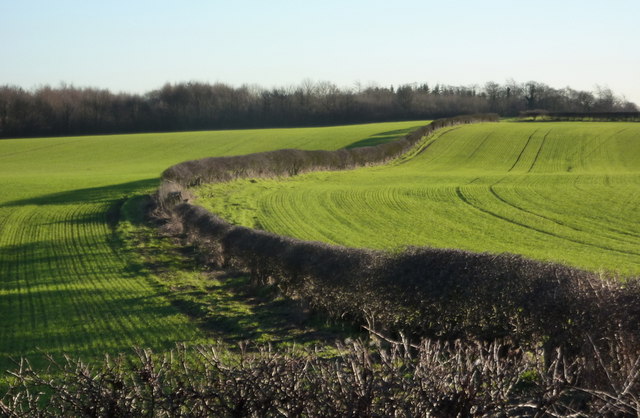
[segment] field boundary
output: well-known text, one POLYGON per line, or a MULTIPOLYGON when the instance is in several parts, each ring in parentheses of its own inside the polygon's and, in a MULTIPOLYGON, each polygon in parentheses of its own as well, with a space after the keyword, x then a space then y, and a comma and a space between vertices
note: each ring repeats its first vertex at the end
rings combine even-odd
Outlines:
POLYGON ((162 173, 162 182, 176 184, 186 188, 208 183, 225 182, 241 178, 292 176, 311 171, 336 170, 344 170, 387 162, 409 151, 425 137, 445 127, 480 122, 494 122, 500 120, 497 114, 480 114, 435 120, 397 140, 372 146, 353 148, 343 148, 335 151, 287 149, 226 157, 213 157, 187 161, 171 166, 162 173))
POLYGON ((450 339, 511 340, 520 345, 533 346, 542 342, 548 348, 567 346, 579 349, 586 335, 605 341, 613 331, 640 335, 640 286, 638 279, 629 279, 624 283, 602 275, 559 264, 530 260, 518 255, 477 253, 459 250, 412 247, 396 253, 305 241, 234 225, 189 202, 189 187, 205 183, 221 182, 250 177, 290 176, 314 170, 344 169, 387 162, 412 150, 427 136, 442 128, 462 124, 496 120, 495 115, 478 115, 438 120, 394 142, 360 149, 331 151, 284 150, 233 157, 210 158, 182 163, 165 170, 156 198, 160 210, 175 229, 209 256, 209 262, 218 267, 246 270, 256 284, 275 284, 288 296, 304 300, 310 306, 337 318, 348 318, 369 328, 392 332, 407 332, 411 335, 450 339))
POLYGON ((552 112, 542 109, 535 109, 533 110, 521 111, 519 117, 519 121, 590 121, 611 122, 615 121, 640 122, 640 112, 629 112, 625 111, 613 112, 552 112))

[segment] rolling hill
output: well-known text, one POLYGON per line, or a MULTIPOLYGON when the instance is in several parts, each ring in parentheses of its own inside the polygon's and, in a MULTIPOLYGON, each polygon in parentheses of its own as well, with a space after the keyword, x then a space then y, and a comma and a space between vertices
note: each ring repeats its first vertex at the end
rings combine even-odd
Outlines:
POLYGON ((201 342, 208 338, 188 318, 161 296, 146 272, 136 269, 134 259, 114 239, 112 228, 119 204, 127 197, 150 192, 158 185, 160 172, 170 165, 184 160, 208 156, 232 155, 284 148, 330 149, 390 140, 425 122, 402 122, 322 128, 249 130, 54 138, 13 139, 0 141, 0 316, 0 370, 11 366, 9 357, 32 356, 42 351, 56 355, 63 352, 89 359, 126 350, 135 345, 160 349, 171 347, 178 341, 201 342))
POLYGON ((555 261, 595 271, 603 270, 624 275, 640 275, 640 125, 632 123, 562 122, 527 123, 503 122, 459 126, 439 131, 413 153, 387 165, 340 172, 317 172, 285 179, 252 179, 204 186, 198 189, 199 204, 234 223, 299 238, 357 247, 396 249, 409 245, 453 248, 492 253, 510 252, 537 259, 555 261))

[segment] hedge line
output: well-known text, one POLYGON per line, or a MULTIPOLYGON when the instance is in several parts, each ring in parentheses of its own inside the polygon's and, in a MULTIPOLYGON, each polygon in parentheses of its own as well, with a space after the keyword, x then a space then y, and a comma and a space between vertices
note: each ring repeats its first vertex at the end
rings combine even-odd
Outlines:
POLYGON ((289 238, 263 231, 232 225, 202 208, 188 204, 179 204, 174 209, 175 220, 183 227, 182 232, 206 254, 209 262, 223 268, 243 269, 249 272, 253 281, 260 284, 275 284, 287 295, 305 300, 310 306, 337 318, 348 318, 357 322, 367 323, 370 328, 391 332, 404 331, 412 335, 450 339, 478 339, 488 341, 507 338, 519 345, 533 346, 544 340, 548 348, 564 345, 579 350, 586 334, 596 339, 606 339, 612 331, 640 335, 640 285, 637 280, 621 283, 593 273, 561 265, 531 260, 516 255, 476 253, 459 250, 410 247, 399 253, 344 247, 289 238))
POLYGON ((579 352, 587 334, 602 342, 617 332, 640 336, 640 285, 638 280, 629 280, 624 284, 597 274, 561 265, 530 260, 511 254, 491 255, 456 250, 411 247, 399 253, 350 248, 300 240, 232 225, 199 207, 183 202, 186 197, 183 187, 205 182, 216 182, 251 176, 289 175, 312 170, 345 168, 384 161, 407 151, 425 136, 442 127, 495 119, 494 114, 438 120, 396 142, 360 149, 332 151, 308 151, 286 150, 235 157, 210 158, 182 163, 168 169, 163 175, 164 182, 158 192, 158 201, 186 236, 200 246, 211 262, 225 268, 247 269, 255 282, 275 284, 287 295, 305 300, 309 305, 334 317, 347 317, 379 330, 408 332, 417 337, 490 340, 509 338, 518 344, 531 346, 542 343, 549 348, 563 345, 579 352))
POLYGON ((533 118, 533 120, 552 121, 606 121, 610 122, 615 121, 620 121, 635 122, 640 121, 640 112, 550 112, 544 109, 532 109, 519 112, 519 116, 521 120, 526 120, 529 118, 533 118))
MULTIPOLYGON (((597 361, 601 353, 596 351, 577 361, 569 360, 559 352, 554 355, 550 365, 545 365, 538 349, 527 355, 500 344, 445 344, 426 340, 415 346, 400 342, 387 347, 371 347, 358 342, 337 346, 338 355, 328 360, 310 351, 273 351, 264 346, 260 352, 244 352, 232 357, 218 347, 179 348, 161 356, 146 350, 137 350, 134 361, 126 361, 124 357, 108 358, 96 368, 72 359, 50 365, 55 378, 34 370, 24 361, 12 374, 16 379, 5 395, 0 397, 0 415, 12 418, 76 416, 91 417, 273 417, 539 417, 636 416, 640 412, 638 366, 614 372, 597 361)), ((625 363, 634 364, 638 358, 626 352, 620 352, 625 363)))
POLYGON ((372 347, 356 342, 337 346, 339 355, 327 360, 313 352, 273 351, 267 346, 256 354, 245 350, 233 357, 215 347, 183 348, 161 355, 138 349, 134 361, 108 357, 96 369, 68 357, 61 363, 51 358, 50 369, 39 373, 24 360, 18 363, 7 391, 0 396, 0 415, 10 417, 98 416, 310 416, 401 416, 545 416, 566 417, 589 416, 638 416, 640 412, 640 283, 636 280, 621 283, 584 271, 507 254, 497 255, 413 247, 396 254, 298 240, 232 225, 197 206, 173 201, 185 197, 181 184, 166 182, 164 209, 189 240, 196 242, 211 263, 224 267, 247 269, 255 282, 278 285, 282 291, 334 316, 366 322, 372 330, 408 331, 415 335, 438 337, 438 341, 424 339, 416 346, 404 337, 372 347))
POLYGON ((640 121, 640 112, 550 112, 546 115, 553 120, 564 121, 580 121, 584 120, 597 121, 640 121))
POLYGON ((188 161, 172 166, 162 173, 163 181, 173 182, 185 187, 189 187, 205 183, 224 182, 239 178, 258 177, 291 176, 310 171, 350 169, 367 165, 383 163, 404 153, 414 146, 424 137, 439 129, 449 126, 486 121, 496 121, 500 118, 495 114, 482 114, 449 118, 436 120, 398 140, 374 146, 328 151, 318 150, 312 151, 289 149, 226 157, 214 157, 188 161))

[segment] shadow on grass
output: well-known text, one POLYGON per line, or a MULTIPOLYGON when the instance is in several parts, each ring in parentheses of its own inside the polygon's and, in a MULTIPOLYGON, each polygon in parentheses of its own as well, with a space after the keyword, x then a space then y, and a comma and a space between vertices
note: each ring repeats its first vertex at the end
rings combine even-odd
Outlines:
POLYGON ((347 149, 362 147, 373 146, 389 142, 399 138, 421 127, 423 125, 420 125, 408 128, 396 130, 377 133, 372 135, 371 136, 357 141, 345 147, 347 149))
POLYGON ((293 342, 305 344, 325 343, 357 334, 358 329, 350 324, 331 324, 323 317, 312 313, 297 301, 281 297, 277 288, 264 285, 253 285, 245 272, 232 272, 221 270, 209 270, 196 267, 199 252, 191 246, 175 247, 176 243, 153 243, 153 239, 138 247, 138 251, 144 254, 146 270, 153 271, 157 281, 159 294, 163 295, 179 310, 193 319, 205 330, 216 338, 229 343, 236 343, 247 340, 280 344, 293 342))
POLYGON ((152 178, 112 185, 97 187, 76 189, 63 192, 48 194, 30 198, 11 201, 0 204, 0 207, 15 207, 27 205, 65 205, 77 203, 91 203, 106 202, 122 198, 123 196, 146 190, 152 189, 157 186, 159 182, 159 178, 152 178))
MULTIPOLYGON (((90 286, 97 280, 116 275, 120 279, 136 280, 144 267, 135 262, 122 253, 123 249, 119 242, 112 243, 106 235, 103 242, 99 237, 95 242, 91 243, 69 239, 49 240, 40 240, 32 242, 0 245, 0 300, 5 294, 14 293, 24 296, 33 292, 33 288, 40 287, 63 288, 71 285, 84 283, 90 286)), ((3 307, 0 303, 0 315, 3 307)))
MULTIPOLYGON (((278 289, 272 286, 252 284, 246 272, 213 269, 207 266, 209 256, 193 246, 180 241, 179 236, 170 237, 159 234, 156 228, 149 224, 145 225, 139 224, 127 232, 124 238, 140 257, 140 264, 147 271, 151 272, 158 294, 164 296, 177 309, 190 317, 211 336, 229 343, 235 343, 247 340, 280 344, 326 344, 350 336, 359 335, 360 329, 348 323, 331 323, 323 316, 314 314, 298 301, 282 297, 278 289)), ((146 202, 143 198, 126 201, 123 207, 124 219, 129 220, 131 214, 139 213, 146 202)))
POLYGON ((237 274, 220 274, 214 279, 210 279, 210 285, 206 287, 212 308, 208 312, 203 319, 203 326, 229 343, 248 340, 278 343, 294 342, 299 343, 325 343, 357 334, 357 328, 349 324, 331 324, 324 318, 309 311, 302 303, 280 296, 278 290, 273 287, 252 285, 247 275, 237 274))
POLYGON ((158 348, 170 348, 181 334, 169 332, 166 328, 175 323, 174 319, 179 310, 142 286, 128 285, 128 281, 135 282, 141 280, 140 276, 122 271, 114 273, 114 266, 109 264, 104 266, 95 260, 110 258, 109 252, 101 252, 93 255, 87 262, 88 268, 79 268, 78 257, 70 254, 46 255, 42 250, 42 244, 2 247, 0 275, 3 279, 0 289, 0 315, 4 324, 0 341, 0 373, 13 365, 10 359, 26 356, 35 364, 47 364, 39 353, 44 352, 60 357, 62 351, 72 356, 81 355, 86 359, 99 358, 104 351, 113 354, 128 350, 133 344, 158 348), (21 258, 12 260, 16 254, 21 258), (115 285, 112 280, 120 280, 115 285), (35 255, 31 260, 30 253, 35 255))

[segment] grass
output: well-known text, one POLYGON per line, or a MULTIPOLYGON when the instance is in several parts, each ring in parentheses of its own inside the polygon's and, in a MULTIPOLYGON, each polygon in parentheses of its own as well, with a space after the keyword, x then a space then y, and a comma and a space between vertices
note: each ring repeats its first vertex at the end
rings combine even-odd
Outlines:
POLYGON ((294 343, 300 346, 327 346, 344 337, 359 335, 356 327, 346 323, 333 323, 320 315, 311 312, 299 302, 283 297, 276 286, 253 285, 247 273, 208 268, 203 268, 210 255, 201 252, 198 248, 161 233, 156 225, 140 217, 151 198, 143 194, 127 200, 121 209, 124 215, 117 229, 118 239, 138 257, 136 267, 138 271, 147 273, 157 287, 159 292, 216 340, 232 344, 245 341, 286 345, 294 343))
POLYGON ((413 153, 389 165, 364 168, 346 172, 318 172, 287 179, 247 180, 204 186, 198 190, 199 203, 234 223, 264 229, 285 235, 349 246, 395 249, 410 245, 456 248, 492 253, 511 252, 537 259, 555 261, 591 270, 627 275, 640 275, 640 125, 632 123, 564 122, 527 123, 501 122, 454 127, 441 131, 413 153))
POLYGON ((424 121, 321 128, 250 130, 53 138, 0 140, 0 314, 0 371, 12 366, 9 357, 28 356, 37 360, 41 351, 56 355, 65 352, 88 360, 128 350, 135 345, 161 350, 172 347, 177 342, 199 343, 210 340, 211 336, 169 299, 148 269, 140 268, 139 260, 118 238, 113 229, 122 203, 128 197, 150 192, 158 185, 160 172, 174 163, 201 157, 241 154, 282 148, 335 149, 364 141, 389 140, 424 121))

